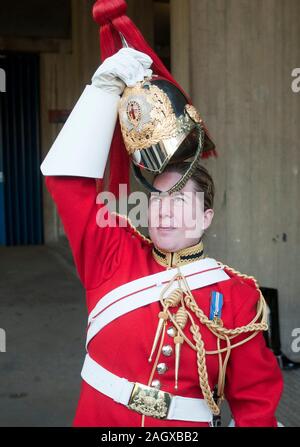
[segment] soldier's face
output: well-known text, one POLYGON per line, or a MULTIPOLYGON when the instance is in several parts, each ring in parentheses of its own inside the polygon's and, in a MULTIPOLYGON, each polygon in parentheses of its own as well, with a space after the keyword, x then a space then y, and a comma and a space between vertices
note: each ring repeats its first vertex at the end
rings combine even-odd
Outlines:
POLYGON ((170 251, 176 251, 194 245, 199 242, 204 230, 209 227, 213 217, 213 210, 206 210, 204 213, 204 193, 196 192, 193 181, 189 180, 185 186, 177 193, 168 194, 164 192, 171 188, 181 177, 181 174, 174 172, 167 172, 161 174, 155 178, 153 185, 163 193, 152 193, 149 202, 148 222, 149 226, 149 235, 155 246, 163 250, 170 251))

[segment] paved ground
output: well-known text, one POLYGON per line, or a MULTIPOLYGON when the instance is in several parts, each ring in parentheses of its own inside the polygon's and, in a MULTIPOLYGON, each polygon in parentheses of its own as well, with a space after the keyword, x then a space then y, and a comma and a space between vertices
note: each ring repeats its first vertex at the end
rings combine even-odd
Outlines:
POLYGON ((87 315, 85 307, 83 290, 73 271, 60 255, 54 251, 43 246, 34 247, 9 247, 0 249, 0 327, 6 330, 6 353, 0 353, 0 426, 67 426, 71 425, 79 393, 81 367, 84 355, 84 335, 87 315))
MULTIPOLYGON (((0 247, 0 327, 6 331, 6 352, 0 352, 0 426, 71 426, 79 393, 80 379, 80 372, 84 355, 84 338, 87 314, 86 313, 84 292, 72 266, 70 254, 65 244, 58 247, 37 246, 33 247, 0 247)), ((300 426, 300 369, 284 372, 285 390, 277 415, 280 421, 286 426, 300 426)), ((229 418, 225 411, 225 422, 229 418)))

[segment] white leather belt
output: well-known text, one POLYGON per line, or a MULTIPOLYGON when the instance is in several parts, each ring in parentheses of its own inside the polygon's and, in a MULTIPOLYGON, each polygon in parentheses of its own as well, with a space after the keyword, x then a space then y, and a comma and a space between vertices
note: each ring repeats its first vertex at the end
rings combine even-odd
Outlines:
POLYGON ((81 375, 84 380, 91 386, 112 399, 116 402, 122 404, 139 413, 162 419, 212 423, 212 414, 204 399, 180 397, 142 384, 130 382, 126 379, 117 376, 104 368, 96 362, 87 353, 84 363, 81 375))

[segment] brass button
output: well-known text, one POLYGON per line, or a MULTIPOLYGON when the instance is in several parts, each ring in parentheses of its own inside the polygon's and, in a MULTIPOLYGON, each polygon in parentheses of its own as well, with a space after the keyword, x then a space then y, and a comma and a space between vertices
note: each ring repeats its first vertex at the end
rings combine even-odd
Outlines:
POLYGON ((153 380, 151 383, 151 387, 153 387, 157 389, 160 389, 161 385, 161 382, 157 379, 153 380))
POLYGON ((167 333, 170 337, 174 337, 176 334, 176 329, 174 327, 170 327, 167 329, 167 333))
POLYGON ((166 345, 162 347, 162 351, 163 355, 168 357, 172 355, 173 353, 173 349, 171 345, 166 345))
POLYGON ((157 370, 158 374, 164 374, 168 369, 167 365, 164 363, 159 363, 157 366, 157 370))

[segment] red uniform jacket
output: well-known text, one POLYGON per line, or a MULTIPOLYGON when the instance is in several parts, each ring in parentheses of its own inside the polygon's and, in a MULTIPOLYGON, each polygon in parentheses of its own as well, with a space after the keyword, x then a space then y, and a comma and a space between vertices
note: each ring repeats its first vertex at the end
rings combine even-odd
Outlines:
MULTIPOLYGON (((46 185, 56 205, 72 250, 74 260, 79 277, 86 290, 88 313, 92 310, 100 298, 113 289, 123 284, 141 277, 165 270, 152 256, 152 242, 142 237, 132 226, 100 228, 96 222, 97 213, 105 205, 96 203, 95 179, 61 176, 47 176, 46 185)), ((282 392, 283 383, 281 373, 274 355, 266 346, 262 332, 248 342, 232 350, 227 369, 225 395, 229 403, 236 426, 276 426, 275 412, 282 392)), ((152 367, 148 361, 158 320, 157 316, 162 306, 156 302, 126 314, 107 325, 92 340, 89 346, 90 356, 101 365, 113 373, 130 381, 147 384, 152 367)), ((225 327, 232 328, 248 324, 255 315, 259 293, 252 279, 227 271, 231 279, 193 291, 195 299, 204 312, 209 316, 210 297, 212 290, 221 292, 224 297, 222 319, 225 327)), ((121 404, 120 405, 82 381, 80 398, 74 421, 74 426, 125 426, 141 426, 141 415, 121 404)), ((161 356, 159 362, 167 363, 168 369, 163 375, 155 374, 153 379, 160 379, 161 389, 180 396, 203 398, 198 379, 196 353, 184 342, 181 351, 178 391, 174 390, 174 354, 169 357, 161 356)), ((163 420, 145 416, 145 426, 190 426, 207 426, 207 423, 163 420)), ((218 357, 214 355, 206 355, 209 381, 211 388, 218 382, 218 357)), ((199 325, 206 350, 216 350, 216 337, 196 319, 199 325)), ((172 339, 166 332, 164 344, 173 344, 172 339)), ((244 336, 240 336, 233 341, 238 342, 244 336)))

